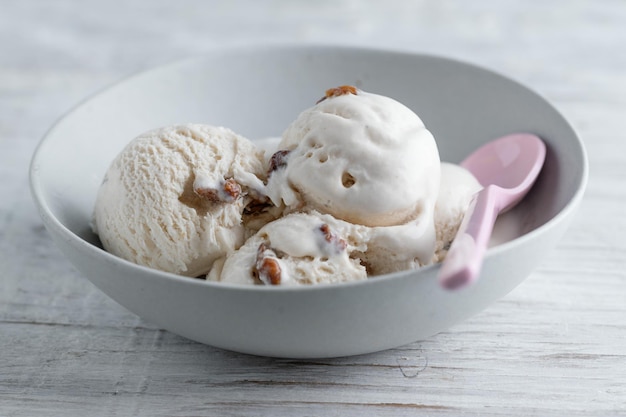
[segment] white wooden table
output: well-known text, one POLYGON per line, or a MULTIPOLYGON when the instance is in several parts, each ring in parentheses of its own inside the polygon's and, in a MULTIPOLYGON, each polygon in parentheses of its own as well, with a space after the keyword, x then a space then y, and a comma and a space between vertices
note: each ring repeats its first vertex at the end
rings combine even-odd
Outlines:
POLYGON ((236 2, 92 1, 0 0, 0 416, 85 416, 90 415, 193 416, 206 415, 331 416, 474 415, 541 416, 626 416, 626 138, 626 3, 619 1, 429 1, 240 1, 236 2), (27 168, 33 149, 52 122, 85 96, 125 75, 178 58, 201 54, 217 44, 281 40, 366 45, 440 54, 486 66, 527 84, 553 102, 576 127, 586 144, 590 161, 590 180, 585 200, 571 229, 541 267, 513 292, 475 317, 425 341, 376 354, 331 360, 297 361, 246 356, 198 344, 154 327, 111 301, 77 273, 53 245, 34 208, 28 191, 27 168))

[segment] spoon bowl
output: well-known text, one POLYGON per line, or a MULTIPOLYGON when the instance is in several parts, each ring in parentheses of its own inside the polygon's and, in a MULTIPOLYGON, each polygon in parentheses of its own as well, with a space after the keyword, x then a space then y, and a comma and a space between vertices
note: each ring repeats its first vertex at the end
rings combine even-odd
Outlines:
POLYGON ((535 135, 524 133, 518 133, 505 136, 487 143, 470 154, 459 164, 472 173, 483 187, 493 185, 500 188, 499 194, 503 206, 500 213, 509 209, 520 201, 527 193, 537 177, 545 160, 546 151, 544 142, 535 135))

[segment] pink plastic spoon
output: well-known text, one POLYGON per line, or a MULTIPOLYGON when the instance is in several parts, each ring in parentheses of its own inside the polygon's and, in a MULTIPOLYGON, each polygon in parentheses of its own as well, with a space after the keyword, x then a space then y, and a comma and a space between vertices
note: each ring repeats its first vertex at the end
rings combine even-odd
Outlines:
POLYGON ((534 183, 544 163, 546 152, 545 144, 536 135, 520 133, 508 135, 487 143, 470 154, 460 165, 466 168, 474 175, 484 188, 474 196, 440 270, 439 279, 441 285, 448 289, 456 289, 473 282, 479 275, 485 253, 497 216, 517 204, 528 192, 534 183))

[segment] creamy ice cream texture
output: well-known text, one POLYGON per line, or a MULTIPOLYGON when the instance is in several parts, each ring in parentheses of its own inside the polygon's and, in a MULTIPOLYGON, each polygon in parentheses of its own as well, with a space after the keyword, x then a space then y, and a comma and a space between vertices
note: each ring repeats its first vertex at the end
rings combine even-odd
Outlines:
POLYGON ((207 275, 208 280, 242 284, 303 285, 361 280, 368 277, 423 266, 442 260, 473 194, 481 187, 470 173, 458 166, 440 162, 435 139, 414 112, 391 98, 344 86, 329 90, 317 104, 301 113, 285 131, 275 148, 267 142, 261 147, 225 128, 200 125, 183 125, 154 130, 134 139, 111 165, 99 192, 94 213, 94 229, 99 235, 105 249, 132 262, 162 270, 190 276, 207 275))
POLYGON ((441 167, 441 181, 434 215, 436 234, 435 263, 443 261, 463 219, 465 213, 474 195, 482 189, 482 185, 478 181, 468 170, 458 165, 450 163, 442 162, 441 167))
POLYGON ((293 213, 268 224, 252 237, 237 251, 225 259, 221 273, 208 277, 224 282, 244 284, 300 285, 354 281, 367 278, 367 271, 355 254, 365 249, 365 229, 337 219, 331 216, 313 213, 293 213))
POLYGON ((190 276, 199 276, 209 272, 215 260, 233 251, 243 244, 246 232, 242 220, 242 213, 249 199, 248 194, 260 186, 265 173, 261 153, 246 139, 225 128, 193 124, 158 129, 142 134, 131 142, 112 163, 99 190, 94 211, 93 227, 106 250, 131 262, 169 272, 190 276))
POLYGON ((284 133, 279 148, 283 153, 280 168, 269 177, 268 194, 274 204, 284 204, 289 208, 298 210, 308 207, 349 222, 369 226, 387 226, 401 224, 421 216, 431 216, 439 184, 439 156, 434 138, 417 115, 404 105, 390 98, 347 87, 330 90, 318 104, 300 114, 284 133))

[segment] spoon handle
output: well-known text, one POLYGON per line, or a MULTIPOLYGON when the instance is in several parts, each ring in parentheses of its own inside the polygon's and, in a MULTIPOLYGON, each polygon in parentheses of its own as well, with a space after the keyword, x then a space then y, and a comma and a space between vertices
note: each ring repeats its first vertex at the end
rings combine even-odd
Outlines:
POLYGON ((489 185, 474 196, 441 267, 439 278, 440 285, 447 289, 457 289, 473 282, 477 277, 481 269, 484 255, 499 211, 497 206, 499 186, 489 185))

